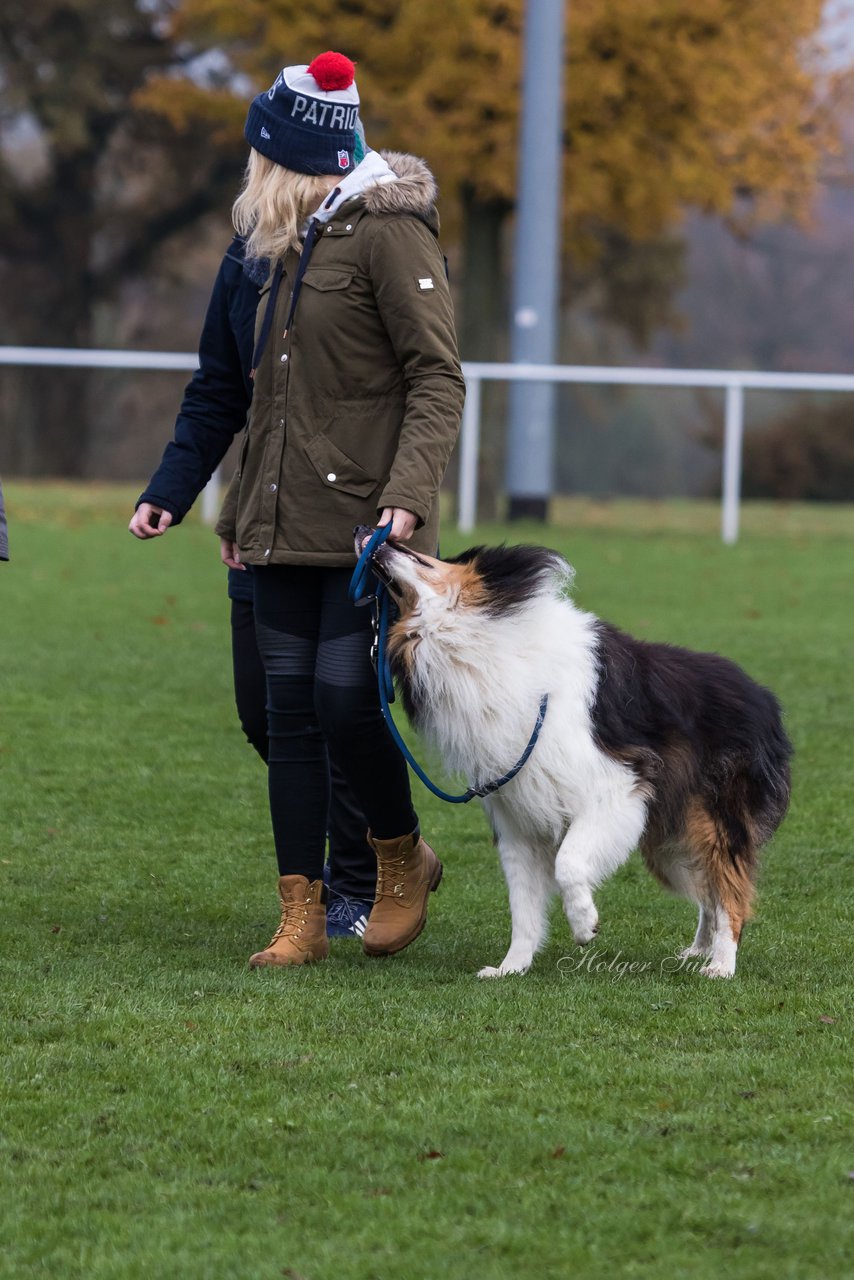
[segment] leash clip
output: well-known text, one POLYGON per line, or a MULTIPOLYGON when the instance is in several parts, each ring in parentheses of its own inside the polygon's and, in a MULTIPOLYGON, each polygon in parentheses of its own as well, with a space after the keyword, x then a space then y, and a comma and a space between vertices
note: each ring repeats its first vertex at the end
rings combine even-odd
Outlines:
POLYGON ((372 641, 370 651, 370 660, 375 675, 378 675, 379 651, 379 608, 377 596, 371 596, 368 600, 360 601, 356 603, 371 603, 375 606, 372 610, 371 615, 371 621, 372 641))

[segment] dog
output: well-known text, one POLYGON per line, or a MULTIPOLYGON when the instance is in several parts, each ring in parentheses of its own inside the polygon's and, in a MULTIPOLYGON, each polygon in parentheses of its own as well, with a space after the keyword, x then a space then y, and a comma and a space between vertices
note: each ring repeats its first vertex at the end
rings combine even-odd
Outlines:
MULTIPOLYGON (((494 833, 510 895, 511 943, 501 964, 480 969, 482 979, 526 972, 545 939, 549 898, 558 891, 576 944, 588 944, 599 930, 593 891, 639 847, 648 869, 665 887, 693 901, 700 909, 695 938, 679 957, 704 957, 700 972, 710 978, 732 977, 743 925, 751 914, 759 850, 780 825, 789 804, 791 748, 775 696, 725 657, 637 639, 574 605, 568 593, 575 572, 556 551, 536 546, 474 547, 449 560, 435 559, 389 539, 375 550, 371 566, 391 594, 399 613, 389 631, 388 654, 409 720, 438 749, 447 768, 464 774, 474 790, 504 775, 520 757, 534 729, 543 694, 549 697, 541 733, 527 762, 511 781, 482 800, 494 833)), ((362 526, 355 531, 357 554, 373 531, 362 526)))

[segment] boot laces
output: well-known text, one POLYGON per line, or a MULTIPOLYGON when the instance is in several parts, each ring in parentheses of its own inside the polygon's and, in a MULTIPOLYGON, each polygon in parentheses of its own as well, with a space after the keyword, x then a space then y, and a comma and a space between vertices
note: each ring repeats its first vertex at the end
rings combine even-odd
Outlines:
POLYGON ((383 897, 402 897, 405 885, 406 873, 406 859, 402 857, 396 858, 385 858, 378 857, 377 900, 383 897))
POLYGON ((283 937, 287 938, 299 936, 307 918, 307 909, 311 904, 311 899, 307 898, 303 900, 283 901, 280 924, 274 934, 270 945, 283 937))

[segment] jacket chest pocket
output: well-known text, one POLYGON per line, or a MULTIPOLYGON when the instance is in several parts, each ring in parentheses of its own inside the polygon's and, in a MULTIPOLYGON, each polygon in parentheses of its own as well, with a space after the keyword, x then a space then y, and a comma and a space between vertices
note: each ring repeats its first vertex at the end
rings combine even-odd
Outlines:
POLYGON ((379 481, 370 475, 357 463, 346 454, 325 435, 321 434, 314 437, 305 447, 305 452, 320 479, 327 488, 364 498, 369 496, 379 485, 379 481))
POLYGON ((298 340, 311 344, 316 337, 325 345, 334 340, 335 331, 345 331, 354 321, 351 315, 354 299, 356 269, 354 265, 318 266, 310 265, 302 281, 303 286, 297 308, 294 324, 295 336, 300 335, 298 340))
POLYGON ((306 271, 302 281, 303 285, 320 292, 333 292, 349 288, 357 271, 354 265, 349 267, 344 266, 326 267, 311 265, 306 271))

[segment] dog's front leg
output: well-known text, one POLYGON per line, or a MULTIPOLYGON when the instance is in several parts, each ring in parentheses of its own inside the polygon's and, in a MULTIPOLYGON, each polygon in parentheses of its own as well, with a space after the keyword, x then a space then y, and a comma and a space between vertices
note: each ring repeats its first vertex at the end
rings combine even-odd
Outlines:
POLYGON ((550 896, 554 889, 554 881, 544 860, 536 850, 519 843, 499 838, 499 851, 508 889, 511 915, 511 944, 505 957, 498 967, 486 966, 477 973, 480 978, 490 978, 527 972, 546 935, 547 909, 550 896))
POLYGON ((557 854, 555 865, 555 876, 574 939, 580 946, 589 943, 598 931, 598 915, 591 892, 627 859, 641 838, 646 820, 646 804, 638 794, 628 788, 625 794, 611 792, 602 797, 592 797, 591 807, 574 818, 557 854))

